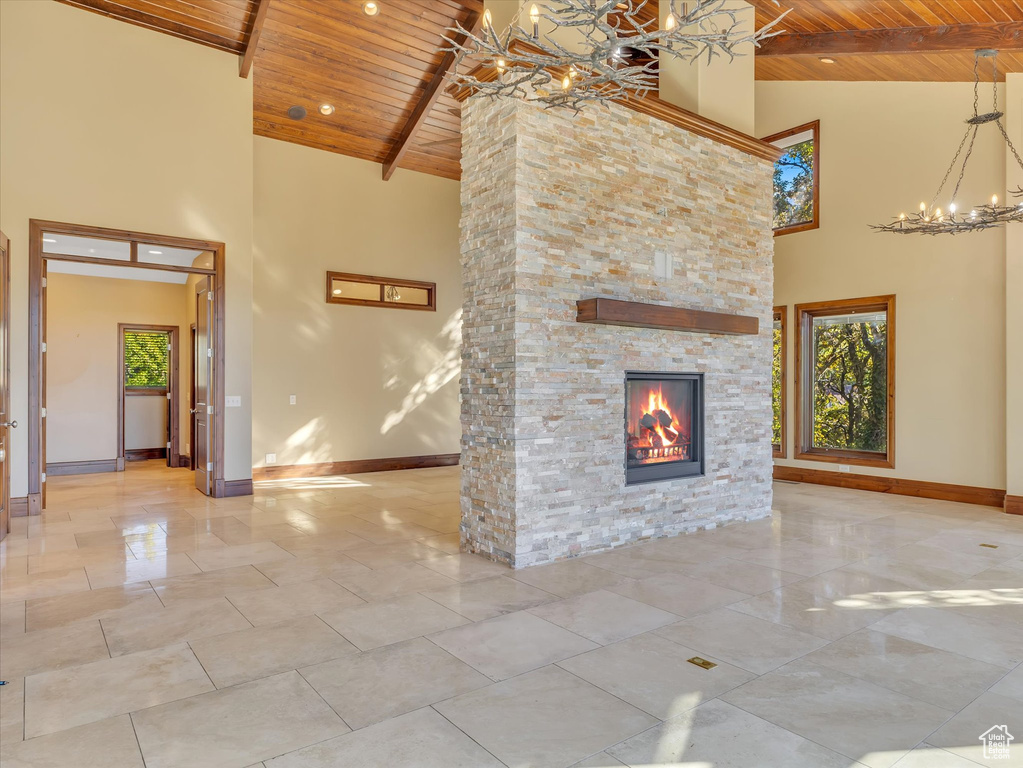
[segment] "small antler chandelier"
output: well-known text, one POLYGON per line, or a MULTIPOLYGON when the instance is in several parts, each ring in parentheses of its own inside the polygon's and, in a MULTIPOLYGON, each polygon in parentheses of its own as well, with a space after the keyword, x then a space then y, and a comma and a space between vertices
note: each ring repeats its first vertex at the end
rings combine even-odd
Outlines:
POLYGON ((784 14, 759 30, 745 32, 737 10, 726 0, 672 0, 664 29, 658 29, 655 20, 642 21, 646 0, 551 0, 551 4, 531 4, 528 29, 515 22, 500 35, 494 28, 490 12, 485 10, 478 35, 457 23, 443 50, 457 53, 453 74, 468 56, 482 64, 471 72, 451 75, 454 81, 474 95, 517 98, 577 112, 583 104, 641 98, 658 86, 658 55, 692 61, 706 54, 708 62, 718 55, 731 59, 744 54, 737 49, 748 42, 759 47, 761 41, 781 33, 772 29, 784 14), (541 24, 554 27, 541 33, 541 24))
MULTIPOLYGON (((993 194, 989 203, 970 208, 968 212, 959 209, 956 202, 958 191, 963 180, 979 129, 983 125, 993 123, 997 126, 1007 146, 1022 170, 1023 160, 1013 145, 1002 121, 1004 113, 998 110, 998 93, 997 50, 980 49, 975 52, 974 80, 974 108, 972 117, 966 120, 967 128, 953 159, 929 205, 921 201, 919 211, 908 216, 904 213, 890 224, 871 226, 874 230, 903 234, 917 233, 928 234, 956 234, 998 227, 1010 222, 1023 222, 1023 203, 1016 205, 999 205, 998 194, 993 194), (993 100, 991 113, 979 114, 980 63, 982 59, 990 59, 992 67, 993 100), (960 171, 949 199, 948 208, 944 211, 935 205, 957 165, 960 171)), ((1023 187, 1009 193, 1014 196, 1023 196, 1023 187)))

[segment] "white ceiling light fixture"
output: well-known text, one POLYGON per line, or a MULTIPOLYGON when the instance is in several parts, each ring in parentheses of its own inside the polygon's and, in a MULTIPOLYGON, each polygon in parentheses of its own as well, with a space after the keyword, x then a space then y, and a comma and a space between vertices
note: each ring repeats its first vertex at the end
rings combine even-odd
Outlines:
POLYGON ((51 238, 43 237, 42 240, 44 243, 48 243, 53 244, 58 242, 56 238, 51 238))
POLYGON ((836 61, 833 57, 820 57, 819 60, 821 63, 830 65, 836 63, 836 61))
POLYGON ((379 12, 380 9, 378 3, 370 1, 363 3, 362 8, 364 13, 369 16, 376 16, 379 12))
POLYGON ((335 110, 334 106, 328 103, 320 104, 319 110, 322 115, 327 116, 332 115, 335 110))
POLYGON ((787 11, 757 31, 728 0, 670 0, 664 29, 659 29, 655 20, 642 21, 646 0, 551 0, 547 3, 530 5, 528 29, 516 23, 499 34, 487 9, 478 35, 456 23, 442 50, 457 53, 451 78, 475 96, 514 98, 577 111, 588 102, 604 103, 642 97, 658 87, 658 60, 669 57, 689 61, 705 57, 708 62, 719 56, 730 60, 747 53, 740 49, 782 33, 774 28, 787 11), (484 65, 466 73, 458 67, 466 60, 484 65), (577 45, 565 45, 568 36, 578 41, 577 45))
POLYGON ((162 255, 163 253, 162 251, 158 250, 148 250, 148 253, 152 255, 162 255))

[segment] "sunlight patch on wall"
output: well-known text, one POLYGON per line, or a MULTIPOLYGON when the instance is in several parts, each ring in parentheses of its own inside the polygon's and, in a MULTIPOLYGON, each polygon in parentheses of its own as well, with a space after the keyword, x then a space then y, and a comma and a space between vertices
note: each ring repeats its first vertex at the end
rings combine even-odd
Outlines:
MULTIPOLYGON (((404 420, 408 414, 417 408, 431 396, 459 375, 461 350, 461 320, 462 312, 460 308, 446 322, 440 334, 441 344, 447 346, 442 356, 421 379, 414 384, 405 396, 399 409, 388 413, 380 427, 380 434, 385 435, 404 420)), ((397 377, 392 377, 390 381, 397 383, 397 377)))

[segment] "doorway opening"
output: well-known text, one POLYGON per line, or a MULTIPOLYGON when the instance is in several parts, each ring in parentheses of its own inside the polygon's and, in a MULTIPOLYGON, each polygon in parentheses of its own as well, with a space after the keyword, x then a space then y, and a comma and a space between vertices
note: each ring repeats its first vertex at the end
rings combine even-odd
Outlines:
POLYGON ((223 243, 31 219, 29 243, 29 514, 38 514, 46 505, 46 475, 124 471, 126 463, 148 459, 151 465, 195 470, 194 486, 205 495, 224 496, 224 276, 225 248, 223 243), (182 349, 183 337, 193 342, 182 349))

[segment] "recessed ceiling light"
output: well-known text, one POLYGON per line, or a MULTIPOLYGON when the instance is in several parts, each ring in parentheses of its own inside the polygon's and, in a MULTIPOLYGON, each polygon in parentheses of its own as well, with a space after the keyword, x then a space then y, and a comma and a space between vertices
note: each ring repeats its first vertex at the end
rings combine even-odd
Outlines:
POLYGON ((148 250, 148 253, 152 255, 162 255, 163 252, 159 250, 148 250))
POLYGON ((820 57, 819 60, 821 63, 828 64, 834 64, 836 60, 834 58, 828 57, 820 57))
POLYGON ((337 288, 332 291, 333 295, 339 295, 342 293, 342 289, 337 288))
POLYGON ((326 103, 320 105, 319 110, 321 114, 328 116, 334 113, 335 109, 333 105, 326 103))
POLYGON ((362 7, 365 14, 370 16, 374 16, 378 14, 379 10, 379 5, 375 2, 370 1, 368 2, 364 2, 362 7))
POLYGON ((307 114, 307 111, 304 107, 295 105, 289 108, 287 112, 288 117, 294 120, 300 120, 305 118, 307 114))
POLYGON ((58 241, 54 238, 48 238, 44 237, 43 240, 44 243, 55 243, 58 241))

